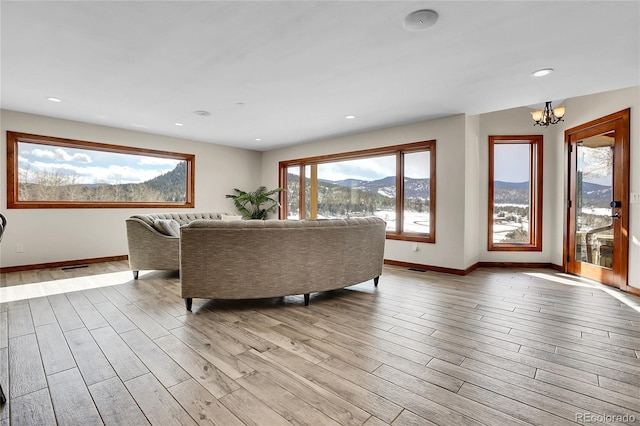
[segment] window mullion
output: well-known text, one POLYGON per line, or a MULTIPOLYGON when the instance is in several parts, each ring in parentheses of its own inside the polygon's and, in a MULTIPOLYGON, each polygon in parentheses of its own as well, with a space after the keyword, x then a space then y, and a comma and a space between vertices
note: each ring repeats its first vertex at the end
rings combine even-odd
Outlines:
POLYGON ((404 214, 403 216, 404 208, 404 155, 402 151, 398 151, 396 154, 396 224, 396 234, 402 234, 402 230, 404 229, 404 214))
POLYGON ((538 211, 537 194, 537 170, 536 163, 537 165, 536 144, 530 141, 530 163, 529 168, 530 172, 530 176, 529 180, 530 184, 530 190, 529 229, 529 242, 532 246, 536 244, 536 233, 537 219, 533 216, 538 211))
POLYGON ((311 164, 310 183, 310 219, 317 219, 318 197, 318 181, 317 164, 311 164))
POLYGON ((305 170, 305 163, 300 164, 299 177, 299 219, 301 220, 306 217, 306 207, 305 200, 306 184, 305 179, 306 181, 305 170))

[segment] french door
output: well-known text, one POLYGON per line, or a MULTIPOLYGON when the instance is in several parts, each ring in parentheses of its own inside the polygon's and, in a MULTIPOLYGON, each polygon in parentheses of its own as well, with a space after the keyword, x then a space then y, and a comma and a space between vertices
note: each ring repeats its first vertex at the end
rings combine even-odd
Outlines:
POLYGON ((630 110, 627 109, 565 131, 565 141, 569 148, 568 175, 567 231, 565 239, 565 270, 570 273, 582 276, 626 290, 627 286, 628 255, 629 193, 630 158, 629 153, 629 122, 630 110))

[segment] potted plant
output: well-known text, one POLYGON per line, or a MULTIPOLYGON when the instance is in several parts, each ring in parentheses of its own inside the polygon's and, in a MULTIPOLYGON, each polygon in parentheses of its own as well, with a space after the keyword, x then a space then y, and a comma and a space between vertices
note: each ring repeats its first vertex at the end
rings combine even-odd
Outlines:
POLYGON ((233 199, 235 207, 242 215, 244 219, 266 219, 268 213, 274 212, 280 204, 277 198, 272 197, 273 195, 283 191, 283 188, 277 188, 269 191, 265 186, 261 186, 252 192, 247 192, 234 188, 235 194, 227 194, 225 197, 233 199))

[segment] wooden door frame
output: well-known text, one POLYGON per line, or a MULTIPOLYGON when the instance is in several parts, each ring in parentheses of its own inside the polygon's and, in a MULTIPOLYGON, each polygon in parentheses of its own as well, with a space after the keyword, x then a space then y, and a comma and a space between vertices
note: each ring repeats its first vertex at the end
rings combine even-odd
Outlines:
MULTIPOLYGON (((612 271, 612 285, 624 291, 628 290, 629 215, 630 154, 630 108, 628 108, 575 127, 565 130, 564 134, 566 151, 568 155, 565 173, 566 191, 567 197, 563 260, 563 267, 565 272, 570 272, 570 264, 576 261, 570 258, 572 247, 575 251, 575 233, 571 225, 572 218, 575 214, 576 204, 571 189, 575 187, 575 157, 576 153, 571 151, 577 140, 603 133, 602 127, 609 125, 610 130, 615 130, 614 158, 623 160, 614 162, 614 179, 613 186, 620 195, 620 201, 622 201, 620 224, 621 228, 620 239, 614 246, 614 259, 619 259, 623 262, 616 262, 612 271)), ((616 195, 612 192, 612 199, 618 199, 616 195)))

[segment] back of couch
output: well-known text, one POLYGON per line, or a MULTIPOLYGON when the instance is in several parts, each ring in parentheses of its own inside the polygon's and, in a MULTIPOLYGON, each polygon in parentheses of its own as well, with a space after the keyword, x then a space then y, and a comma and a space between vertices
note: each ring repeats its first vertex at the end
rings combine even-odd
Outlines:
POLYGON ((227 213, 209 212, 204 213, 196 212, 187 212, 183 213, 159 213, 135 214, 126 219, 126 228, 130 269, 134 271, 151 269, 168 270, 179 270, 179 240, 180 226, 186 225, 192 221, 206 219, 211 220, 220 219, 227 213))
POLYGON ((181 228, 181 267, 182 297, 235 299, 271 297, 335 289, 363 282, 378 276, 382 273, 386 223, 380 218, 355 218, 312 221, 268 220, 233 221, 229 222, 197 220, 181 228))
POLYGON ((146 223, 153 228, 155 220, 175 220, 180 226, 188 224, 195 220, 220 220, 223 215, 228 215, 228 213, 220 212, 187 212, 183 213, 159 213, 135 214, 130 217, 139 219, 146 223))

